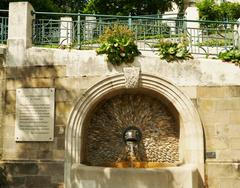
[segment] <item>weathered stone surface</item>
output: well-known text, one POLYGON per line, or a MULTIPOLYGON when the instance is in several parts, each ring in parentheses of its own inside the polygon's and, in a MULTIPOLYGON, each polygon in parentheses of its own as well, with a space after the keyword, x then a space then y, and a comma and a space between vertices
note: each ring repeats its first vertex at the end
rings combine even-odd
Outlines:
POLYGON ((25 79, 7 79, 6 88, 8 90, 16 90, 17 88, 32 87, 52 87, 53 85, 53 79, 47 78, 33 78, 25 77, 25 79))
POLYGON ((28 187, 41 188, 46 187, 50 187, 51 185, 51 181, 50 176, 26 176, 26 186, 28 187))
POLYGON ((53 150, 53 158, 57 160, 64 160, 65 154, 65 150, 53 150))
POLYGON ((57 102, 56 105, 56 110, 55 114, 56 118, 55 122, 56 124, 60 124, 67 125, 68 117, 73 106, 73 104, 69 102, 57 102))
POLYGON ((235 168, 233 164, 229 163, 224 163, 226 164, 220 163, 207 163, 206 167, 207 173, 209 178, 219 177, 220 178, 235 178, 237 179, 239 175, 239 173, 235 168))
POLYGON ((231 111, 229 113, 229 123, 232 124, 238 124, 240 127, 240 110, 234 110, 234 112, 231 108, 231 111))
POLYGON ((0 163, 1 167, 5 167, 8 174, 8 186, 11 188, 63 188, 63 170, 64 166, 63 162, 57 162, 53 161, 45 162, 40 162, 20 161, 22 162, 16 161, 7 161, 4 163, 0 163))
POLYGON ((209 138, 206 142, 206 149, 209 150, 219 150, 226 149, 230 148, 228 141, 229 140, 219 137, 213 137, 209 138))
POLYGON ((139 80, 140 68, 136 67, 125 67, 124 69, 125 85, 126 88, 137 88, 139 84, 139 80))
POLYGON ((13 176, 18 176, 22 175, 20 176, 27 175, 37 175, 39 170, 38 169, 38 164, 34 163, 21 163, 17 165, 13 163, 8 165, 8 169, 6 170, 10 171, 13 176))
POLYGON ((14 78, 16 79, 25 78, 27 74, 27 76, 33 78, 49 78, 64 77, 65 75, 65 66, 37 66, 33 67, 10 67, 6 68, 6 77, 9 78, 14 78))

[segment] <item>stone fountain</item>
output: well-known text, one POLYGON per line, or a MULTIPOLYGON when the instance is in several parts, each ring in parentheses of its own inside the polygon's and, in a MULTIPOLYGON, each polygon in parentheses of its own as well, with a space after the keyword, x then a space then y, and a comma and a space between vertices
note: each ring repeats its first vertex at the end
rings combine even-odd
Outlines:
POLYGON ((70 118, 66 141, 65 188, 156 188, 199 188, 203 187, 204 176, 203 165, 203 138, 200 120, 190 100, 180 91, 174 86, 168 82, 161 79, 162 83, 156 84, 159 78, 141 75, 139 73, 139 69, 128 68, 123 75, 119 75, 106 80, 98 84, 89 90, 84 97, 79 100, 70 118))

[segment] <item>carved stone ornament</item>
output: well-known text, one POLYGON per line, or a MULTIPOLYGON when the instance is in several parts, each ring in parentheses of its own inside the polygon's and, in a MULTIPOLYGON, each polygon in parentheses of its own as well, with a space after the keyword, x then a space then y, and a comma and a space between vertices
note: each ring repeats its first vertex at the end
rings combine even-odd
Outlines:
POLYGON ((137 88, 139 84, 139 80, 140 68, 138 67, 126 67, 122 70, 124 70, 125 83, 125 87, 128 88, 137 88))

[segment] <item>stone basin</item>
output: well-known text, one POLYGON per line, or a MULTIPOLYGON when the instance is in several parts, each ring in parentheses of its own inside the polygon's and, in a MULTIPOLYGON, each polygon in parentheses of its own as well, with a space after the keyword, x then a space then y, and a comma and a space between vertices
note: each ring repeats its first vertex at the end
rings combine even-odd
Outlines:
POLYGON ((71 188, 198 188, 198 172, 195 166, 190 164, 177 167, 148 168, 118 168, 104 167, 88 166, 80 164, 73 164, 71 170, 71 188))

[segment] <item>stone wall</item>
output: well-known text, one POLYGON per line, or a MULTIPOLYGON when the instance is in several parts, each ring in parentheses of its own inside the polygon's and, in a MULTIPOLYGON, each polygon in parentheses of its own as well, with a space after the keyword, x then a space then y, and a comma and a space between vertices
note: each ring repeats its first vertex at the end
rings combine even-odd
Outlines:
POLYGON ((5 59, 5 50, 7 49, 3 48, 0 48, 0 159, 2 155, 3 143, 2 144, 3 129, 3 114, 5 99, 4 101, 5 85, 5 73, 4 69, 5 59))
MULTIPOLYGON (((8 181, 11 188, 58 188, 63 187, 64 181, 65 133, 70 113, 77 101, 91 86, 109 76, 123 73, 123 68, 130 65, 125 65, 117 67, 106 62, 105 56, 97 56, 95 51, 66 50, 32 47, 32 6, 26 2, 10 3, 8 43, 7 48, 0 48, 0 147, 1 165, 6 167, 8 181), (16 110, 16 88, 48 88, 56 88, 55 99, 55 109, 54 142, 16 142, 14 138, 16 110)), ((240 129, 240 69, 233 64, 223 63, 219 60, 197 59, 179 63, 169 63, 159 60, 159 57, 151 52, 142 52, 142 56, 138 57, 131 66, 139 67, 144 74, 154 75, 167 80, 180 88, 193 102, 200 115, 205 135, 205 151, 206 187, 213 188, 235 188, 240 187, 240 141, 239 133, 240 129)), ((193 142, 190 147, 195 146, 193 142)))
POLYGON ((224 187, 230 187, 235 188, 240 187, 240 179, 239 181, 240 173, 240 128, 240 86, 216 86, 212 87, 199 87, 197 90, 197 103, 199 112, 202 120, 205 133, 206 141, 206 152, 216 152, 216 158, 206 158, 206 174, 208 179, 208 183, 209 187, 215 187, 219 188, 224 187))
POLYGON ((5 99, 3 129, 3 141, 2 166, 6 165, 9 176, 10 185, 14 188, 24 186, 31 188, 36 187, 63 187, 64 159, 65 150, 64 149, 65 129, 70 112, 76 100, 94 83, 101 80, 101 77, 93 77, 95 76, 73 78, 66 76, 66 67, 60 65, 54 66, 50 66, 7 67, 3 70, 6 72, 5 85, 5 99), (48 88, 52 87, 56 89, 55 98, 55 114, 54 137, 54 142, 15 142, 14 131, 15 131, 16 99, 16 88, 48 88))
MULTIPOLYGON (((3 106, 3 119, 1 129, 3 149, 2 156, 2 166, 7 166, 8 176, 11 187, 43 187, 42 181, 45 187, 63 187, 64 159, 64 146, 65 130, 71 109, 74 107, 75 103, 85 92, 89 88, 99 81, 109 76, 122 73, 122 67, 115 67, 109 64, 104 60, 104 56, 96 56, 94 51, 85 51, 33 48, 27 50, 25 66, 10 66, 6 65, 1 68, 1 103, 3 106), (18 88, 40 88, 51 87, 56 88, 55 104, 55 118, 54 133, 55 137, 53 142, 14 142, 16 90, 18 88)), ((133 65, 141 68, 141 72, 156 75, 163 77, 177 85, 183 92, 191 98, 199 112, 202 121, 205 134, 205 152, 211 152, 213 158, 206 157, 206 181, 210 188, 221 188, 230 185, 234 188, 239 186, 239 172, 240 149, 239 143, 240 139, 239 133, 240 127, 239 110, 240 112, 240 88, 239 84, 240 76, 240 69, 232 64, 228 64, 213 60, 196 60, 189 62, 168 64, 154 56, 145 56, 137 58, 133 65)))

